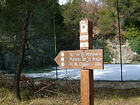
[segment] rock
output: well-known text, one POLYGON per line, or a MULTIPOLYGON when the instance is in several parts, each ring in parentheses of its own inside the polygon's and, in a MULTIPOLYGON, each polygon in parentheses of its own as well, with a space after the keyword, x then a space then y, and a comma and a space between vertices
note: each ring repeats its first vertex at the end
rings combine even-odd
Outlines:
MULTIPOLYGON (((120 46, 119 42, 120 41, 114 40, 112 42, 109 40, 107 40, 107 45, 113 55, 112 63, 116 62, 114 63, 120 63, 120 46)), ((135 52, 133 51, 132 50, 130 46, 128 41, 126 41, 126 42, 122 44, 122 63, 131 63, 133 59, 134 55, 135 57, 135 52)))

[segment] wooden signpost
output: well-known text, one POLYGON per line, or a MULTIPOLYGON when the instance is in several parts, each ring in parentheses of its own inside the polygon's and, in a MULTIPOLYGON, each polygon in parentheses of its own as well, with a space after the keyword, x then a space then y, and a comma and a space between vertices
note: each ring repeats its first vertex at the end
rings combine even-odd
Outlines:
MULTIPOLYGON (((94 105, 94 84, 93 75, 93 71, 89 69, 81 69, 81 105, 94 105)), ((93 47, 92 42, 93 39, 92 34, 92 23, 87 20, 89 19, 84 18, 86 19, 81 20, 80 23, 80 49, 83 50, 83 49, 85 50, 92 49, 92 45, 93 47), (87 37, 88 38, 83 38, 83 37, 87 37)), ((92 69, 94 69, 93 67, 92 69)))
POLYGON ((62 68, 66 68, 81 69, 81 104, 84 105, 94 105, 94 85, 93 74, 93 70, 91 69, 104 69, 103 54, 103 50, 101 49, 92 49, 92 39, 93 41, 92 34, 92 23, 88 21, 88 19, 84 18, 86 19, 81 20, 80 23, 80 50, 64 51, 60 51, 60 53, 56 56, 55 60, 58 65, 62 68))
POLYGON ((97 50, 81 50, 65 51, 60 51, 60 52, 56 57, 55 59, 56 63, 60 66, 58 67, 65 68, 81 69, 93 69, 91 68, 98 69, 103 69, 103 50, 101 49, 97 50))

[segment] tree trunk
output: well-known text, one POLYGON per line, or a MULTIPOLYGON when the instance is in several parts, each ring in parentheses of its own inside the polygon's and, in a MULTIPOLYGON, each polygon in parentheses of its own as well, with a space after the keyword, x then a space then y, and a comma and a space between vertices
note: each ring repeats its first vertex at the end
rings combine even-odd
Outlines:
POLYGON ((14 95, 17 100, 21 101, 20 92, 20 85, 19 87, 20 78, 22 70, 24 58, 25 46, 27 39, 26 41, 28 27, 29 25, 30 16, 30 12, 28 8, 26 8, 26 16, 24 22, 21 38, 21 45, 19 55, 19 60, 17 66, 16 73, 15 71, 14 84, 13 83, 14 88, 13 86, 14 91, 14 95))

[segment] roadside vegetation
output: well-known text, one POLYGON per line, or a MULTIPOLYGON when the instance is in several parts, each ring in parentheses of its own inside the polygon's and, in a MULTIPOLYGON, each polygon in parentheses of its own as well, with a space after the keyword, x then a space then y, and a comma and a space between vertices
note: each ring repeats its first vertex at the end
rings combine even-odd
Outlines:
MULTIPOLYGON (((20 81, 20 85, 22 101, 21 102, 16 100, 15 99, 12 90, 12 80, 7 80, 5 75, 5 77, 0 76, 0 105, 80 105, 80 85, 79 81, 71 80, 60 80, 46 79, 42 79, 35 82, 35 81, 30 82, 24 81, 20 81)), ((95 105, 140 105, 140 90, 139 88, 135 89, 120 89, 100 88, 96 88, 94 89, 95 93, 95 105)))
MULTIPOLYGON (((80 93, 79 84, 75 81, 71 81, 63 83, 57 80, 50 80, 42 79, 42 81, 36 82, 32 79, 26 78, 22 73, 35 68, 41 68, 55 67, 56 65, 54 59, 58 52, 62 50, 76 50, 80 48, 79 39, 79 24, 80 20, 86 17, 93 23, 93 42, 95 42, 92 46, 96 49, 100 48, 104 49, 104 59, 105 63, 112 63, 113 59, 115 56, 118 58, 119 51, 115 50, 120 46, 113 45, 114 50, 112 51, 106 43, 108 41, 114 43, 116 40, 119 44, 118 30, 117 11, 117 0, 99 0, 98 2, 95 0, 91 0, 91 2, 87 2, 84 0, 66 0, 69 2, 67 4, 61 5, 55 0, 13 0, 15 1, 7 0, 0 0, 0 72, 3 73, 9 72, 14 72, 14 79, 6 79, 10 77, 2 75, 0 82, 0 105, 23 105, 40 105, 44 104, 57 105, 68 105, 72 104, 79 105, 80 103, 79 93, 80 93), (22 102, 18 102, 18 100, 22 102)), ((138 64, 140 60, 140 0, 119 0, 121 39, 125 42, 129 41, 127 47, 130 46, 129 50, 125 51, 124 56, 131 50, 134 55, 130 58, 138 64)), ((101 105, 113 105, 118 104, 137 105, 139 100, 139 89, 123 90, 99 89, 95 89, 95 103, 101 105)), ((53 69, 48 69, 49 72, 53 69)), ((41 69, 38 73, 43 71, 41 69)))

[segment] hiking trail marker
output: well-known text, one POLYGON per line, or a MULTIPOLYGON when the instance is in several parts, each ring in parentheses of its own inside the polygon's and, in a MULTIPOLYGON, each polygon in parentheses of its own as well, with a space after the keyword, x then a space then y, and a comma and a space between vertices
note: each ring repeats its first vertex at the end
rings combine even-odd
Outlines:
POLYGON ((60 66, 58 67, 65 68, 81 69, 103 69, 103 50, 101 49, 97 50, 81 50, 65 51, 60 51, 60 52, 56 57, 55 59, 56 63, 60 66))
POLYGON ((103 50, 101 49, 92 49, 92 39, 93 41, 92 32, 92 22, 89 22, 87 18, 86 18, 80 21, 80 50, 62 51, 61 50, 57 56, 56 56, 55 60, 58 65, 62 68, 66 68, 81 69, 81 101, 81 105, 94 105, 94 87, 93 70, 91 69, 104 69, 103 54, 103 50))

